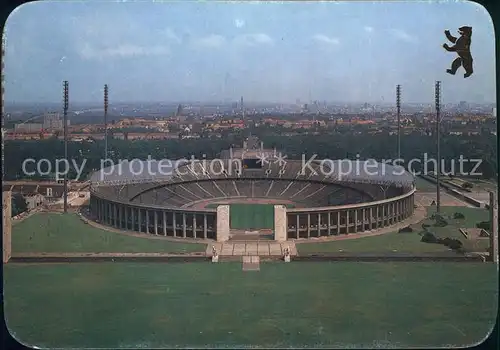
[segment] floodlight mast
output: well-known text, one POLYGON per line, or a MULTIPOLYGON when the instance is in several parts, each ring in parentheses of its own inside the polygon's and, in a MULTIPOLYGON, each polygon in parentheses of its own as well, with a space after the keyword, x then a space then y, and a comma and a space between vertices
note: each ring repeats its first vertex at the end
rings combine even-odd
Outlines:
POLYGON ((108 130, 107 123, 108 103, 108 86, 106 83, 104 86, 104 130, 105 128, 104 135, 104 149, 105 147, 104 155, 104 159, 108 159, 108 130))
MULTIPOLYGON (((63 127, 64 139, 64 156, 67 165, 68 163, 68 129, 67 131, 68 123, 68 119, 67 113, 68 115, 69 97, 69 86, 68 81, 64 81, 63 84, 64 115, 63 122, 64 123, 63 127)), ((65 170, 64 177, 64 213, 67 213, 68 207, 68 192, 67 175, 68 169, 65 170)))
POLYGON ((400 118, 401 104, 400 106, 401 90, 401 85, 397 85, 396 90, 396 96, 397 116, 397 158, 399 159, 401 158, 401 154, 400 141, 401 140, 400 135, 400 122, 401 124, 400 118))
POLYGON ((441 120, 440 111, 440 103, 441 95, 440 97, 441 87, 441 82, 436 80, 435 89, 435 98, 436 120, 436 130, 437 152, 437 158, 436 181, 436 213, 440 213, 440 203, 441 205, 440 196, 440 177, 441 169, 440 164, 441 166, 440 145, 440 124, 441 120))

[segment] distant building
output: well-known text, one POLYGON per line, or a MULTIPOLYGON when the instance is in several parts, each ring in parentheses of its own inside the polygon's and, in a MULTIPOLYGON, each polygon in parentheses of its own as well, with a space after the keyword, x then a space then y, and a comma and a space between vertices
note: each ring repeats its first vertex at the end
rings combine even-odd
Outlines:
POLYGON ((16 124, 14 128, 15 131, 18 132, 40 132, 43 128, 43 124, 39 123, 25 123, 23 124, 16 124))
MULTIPOLYGON (((64 122, 59 113, 55 112, 57 113, 48 113, 44 115, 44 119, 43 128, 49 130, 62 130, 64 126, 64 122)), ((70 125, 70 121, 68 120, 67 119, 67 123, 68 127, 70 125)))
POLYGON ((492 116, 496 118, 497 116, 497 109, 495 106, 492 110, 492 116))

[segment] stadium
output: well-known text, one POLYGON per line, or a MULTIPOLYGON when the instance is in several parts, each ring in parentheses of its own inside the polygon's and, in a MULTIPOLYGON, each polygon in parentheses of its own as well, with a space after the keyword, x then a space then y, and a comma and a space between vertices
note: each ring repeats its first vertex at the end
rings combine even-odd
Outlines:
POLYGON ((415 186, 413 175, 399 167, 365 161, 288 160, 274 149, 265 149, 263 143, 253 137, 248 137, 241 148, 222 151, 219 159, 213 160, 141 161, 125 161, 94 173, 91 180, 90 214, 97 222, 123 230, 183 239, 220 241, 263 239, 281 241, 341 235, 375 230, 395 224, 413 215, 415 186))

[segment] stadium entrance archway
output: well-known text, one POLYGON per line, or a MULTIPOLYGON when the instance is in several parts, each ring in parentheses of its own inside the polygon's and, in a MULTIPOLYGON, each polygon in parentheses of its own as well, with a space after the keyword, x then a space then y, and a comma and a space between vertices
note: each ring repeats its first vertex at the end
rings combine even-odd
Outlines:
POLYGON ((235 203, 230 205, 230 229, 246 230, 274 229, 274 204, 259 204, 235 203))

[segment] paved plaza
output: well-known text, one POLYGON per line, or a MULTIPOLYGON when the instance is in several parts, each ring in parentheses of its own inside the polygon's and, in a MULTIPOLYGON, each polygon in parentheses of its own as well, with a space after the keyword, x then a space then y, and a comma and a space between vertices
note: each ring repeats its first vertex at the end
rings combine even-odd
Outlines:
POLYGON ((475 192, 467 193, 468 196, 473 198, 485 204, 489 204, 489 192, 485 191, 473 191, 475 192))
POLYGON ((290 254, 293 256, 297 254, 296 248, 294 242, 286 242, 282 243, 276 242, 264 242, 260 241, 258 242, 218 242, 211 245, 208 245, 206 253, 208 256, 212 256, 212 247, 214 247, 218 255, 223 256, 283 256, 286 248, 290 248, 290 254))
MULTIPOLYGON (((474 207, 474 206, 451 195, 443 191, 441 193, 441 206, 457 206, 474 207)), ((431 206, 432 201, 437 201, 435 192, 415 192, 415 201, 417 205, 426 206, 431 206)))

